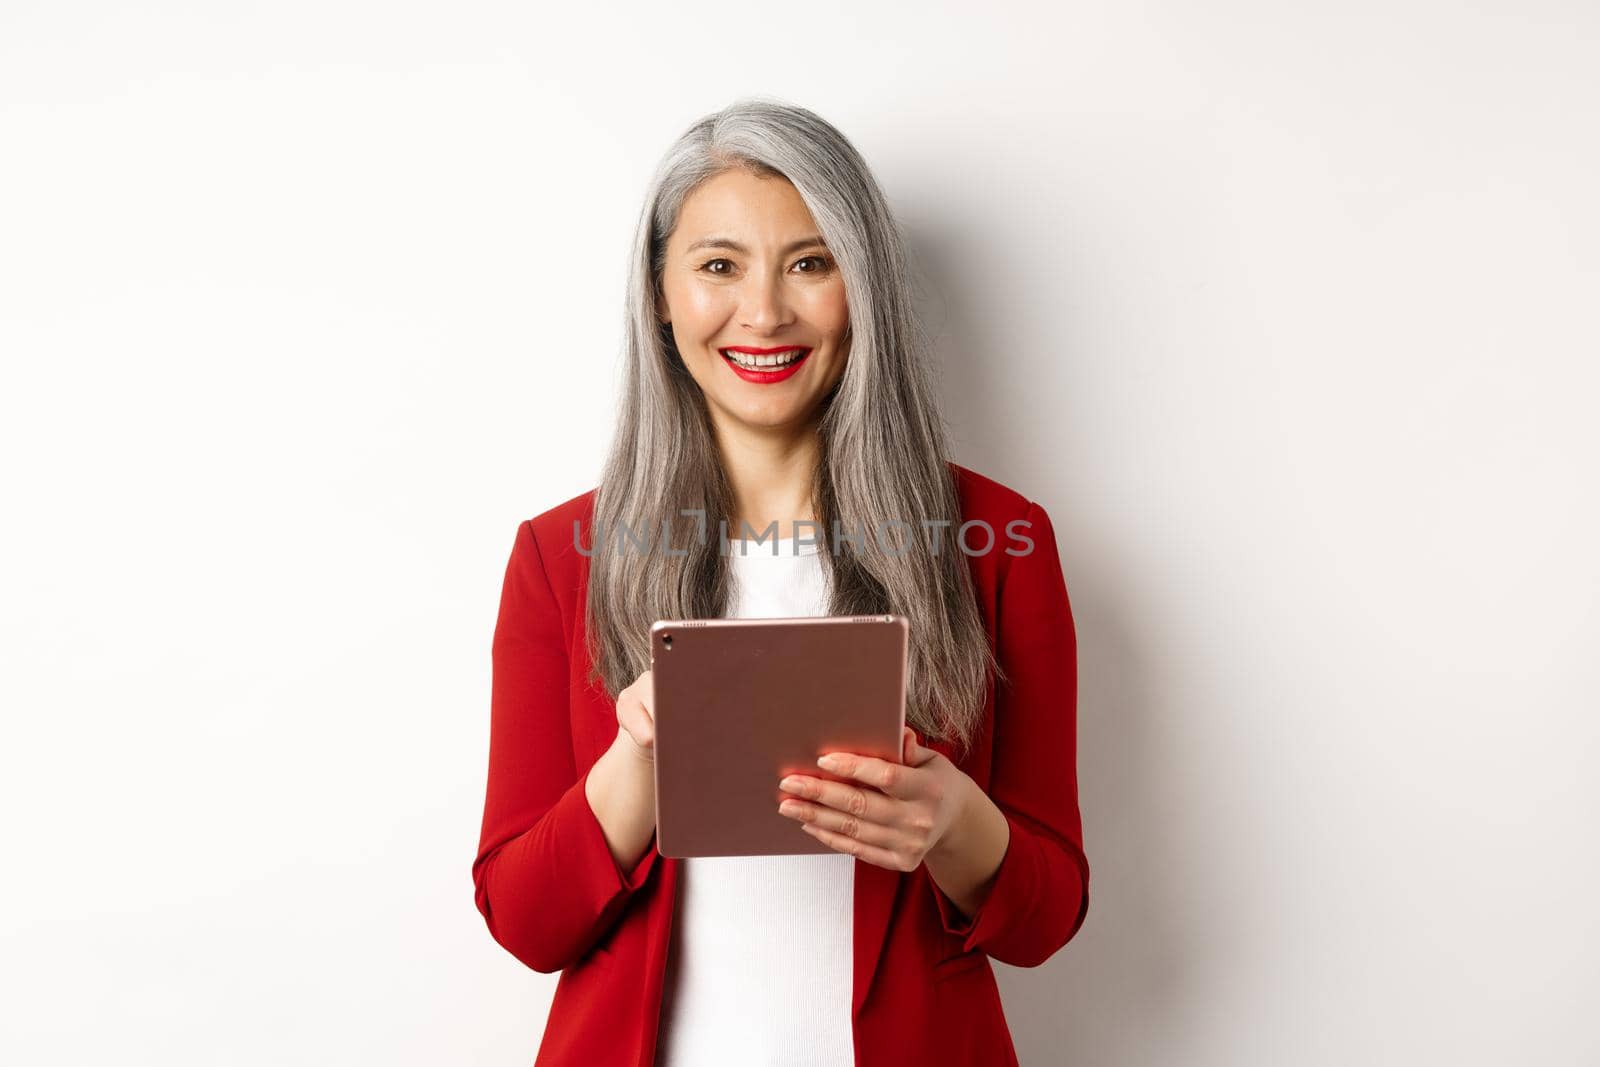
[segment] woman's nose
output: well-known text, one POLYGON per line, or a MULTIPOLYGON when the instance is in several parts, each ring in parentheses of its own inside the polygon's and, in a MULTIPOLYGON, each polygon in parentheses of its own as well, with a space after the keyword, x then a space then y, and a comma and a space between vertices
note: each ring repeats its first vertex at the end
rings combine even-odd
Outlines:
POLYGON ((770 331, 787 324, 791 315, 781 279, 771 275, 756 274, 752 276, 742 290, 740 313, 743 326, 755 331, 770 331))

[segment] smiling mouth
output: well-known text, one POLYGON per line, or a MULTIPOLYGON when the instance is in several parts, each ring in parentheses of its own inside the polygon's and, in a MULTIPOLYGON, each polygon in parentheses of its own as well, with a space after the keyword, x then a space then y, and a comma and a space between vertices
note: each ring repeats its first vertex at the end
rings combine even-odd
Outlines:
POLYGON ((776 371, 791 367, 805 359, 811 352, 810 348, 797 346, 792 348, 759 353, 754 353, 725 348, 718 350, 725 360, 742 369, 757 371, 776 371))

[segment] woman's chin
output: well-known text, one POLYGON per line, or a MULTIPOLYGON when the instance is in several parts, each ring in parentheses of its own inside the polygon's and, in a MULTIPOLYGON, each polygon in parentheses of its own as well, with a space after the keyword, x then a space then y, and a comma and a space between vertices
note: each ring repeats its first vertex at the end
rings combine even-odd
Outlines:
POLYGON ((721 422, 728 428, 742 433, 771 434, 801 431, 809 427, 814 420, 814 409, 818 406, 814 404, 793 404, 727 405, 721 406, 721 422))

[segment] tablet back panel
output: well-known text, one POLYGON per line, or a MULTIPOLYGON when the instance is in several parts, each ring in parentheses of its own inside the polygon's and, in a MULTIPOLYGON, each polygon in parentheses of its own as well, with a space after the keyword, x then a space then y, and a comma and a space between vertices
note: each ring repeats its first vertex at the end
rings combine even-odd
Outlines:
POLYGON ((900 733, 904 725, 908 623, 902 615, 764 619, 666 620, 651 627, 658 851, 668 857, 833 853, 776 809, 785 794, 777 784, 788 772, 844 781, 816 766, 816 757, 828 751, 849 751, 900 762, 900 733))

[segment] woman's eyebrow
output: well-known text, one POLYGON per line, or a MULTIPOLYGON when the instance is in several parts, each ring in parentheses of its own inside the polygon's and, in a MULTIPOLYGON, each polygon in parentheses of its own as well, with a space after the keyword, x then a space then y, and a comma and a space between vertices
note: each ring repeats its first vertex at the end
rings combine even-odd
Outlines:
MULTIPOLYGON (((722 248, 748 254, 749 250, 741 244, 728 238, 718 237, 708 237, 696 241, 687 247, 686 252, 693 252, 702 248, 722 248)), ((819 236, 812 236, 791 242, 779 251, 779 255, 786 255, 804 248, 814 246, 827 247, 825 241, 819 236)))

